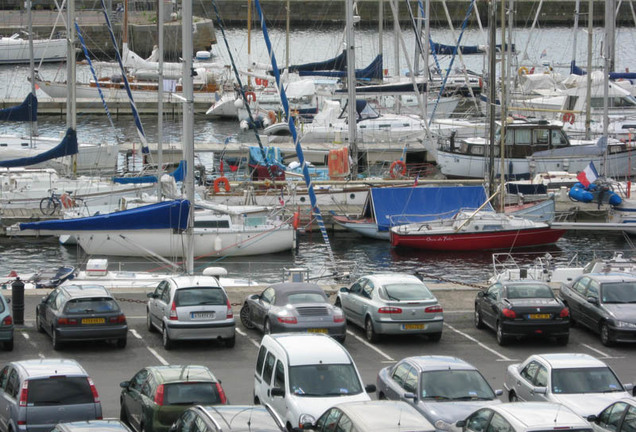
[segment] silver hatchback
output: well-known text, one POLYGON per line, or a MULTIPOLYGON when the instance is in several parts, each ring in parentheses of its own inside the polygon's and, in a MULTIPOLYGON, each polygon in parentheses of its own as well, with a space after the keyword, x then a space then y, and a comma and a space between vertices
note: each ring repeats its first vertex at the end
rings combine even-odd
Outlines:
POLYGON ((214 277, 202 276, 189 276, 185 275, 163 280, 152 293, 148 294, 149 300, 147 304, 147 327, 150 332, 157 330, 161 332, 164 349, 170 349, 176 340, 220 340, 225 342, 226 346, 231 347, 235 346, 235 321, 232 308, 225 290, 214 277))

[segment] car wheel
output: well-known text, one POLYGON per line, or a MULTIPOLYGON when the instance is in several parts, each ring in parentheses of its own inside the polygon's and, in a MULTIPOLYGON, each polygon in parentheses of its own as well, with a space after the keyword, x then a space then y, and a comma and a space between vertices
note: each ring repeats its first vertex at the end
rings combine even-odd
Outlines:
POLYGON ((336 298, 334 305, 337 307, 342 308, 341 302, 340 298, 336 298))
POLYGON ((58 350, 61 349, 61 342, 60 342, 56 331, 55 328, 51 328, 51 335, 53 348, 54 350, 58 350))
POLYGON ((249 307, 246 302, 241 309, 240 312, 240 318, 241 322, 245 328, 249 329, 253 329, 255 327, 253 323, 251 322, 250 317, 250 311, 249 307))
POLYGON ((272 333, 271 328, 271 324, 269 319, 266 319, 264 323, 264 334, 270 334, 272 333))
POLYGON ((372 343, 378 342, 380 337, 379 336, 376 332, 373 325, 372 321, 370 317, 367 317, 366 321, 365 322, 365 334, 368 341, 372 343))
POLYGON ((344 343, 346 339, 346 334, 342 334, 344 335, 336 337, 335 338, 340 344, 344 344, 344 343))
POLYGON ((509 402, 518 402, 518 398, 515 392, 514 391, 510 391, 508 396, 509 402))
POLYGON ((228 348, 232 348, 235 346, 236 340, 236 336, 232 336, 231 338, 228 338, 224 340, 225 346, 228 348))
POLYGON ((122 337, 124 338, 117 339, 116 344, 117 348, 118 348, 122 349, 126 347, 127 343, 127 337, 122 337))
POLYGON ((482 329, 484 328, 484 324, 482 320, 480 312, 477 307, 475 307, 474 318, 474 324, 477 329, 482 329))
POLYGON ((380 392, 378 395, 378 399, 381 400, 385 400, 387 399, 385 395, 383 394, 385 393, 380 392))
POLYGON ((151 332, 151 333, 157 331, 152 323, 151 316, 149 310, 147 310, 146 321, 146 326, 148 331, 151 332))
POLYGON ((564 346, 568 344, 569 340, 569 335, 562 335, 564 336, 560 336, 556 337, 556 341, 558 345, 564 346))
POLYGON ((140 425, 140 432, 148 432, 148 430, 145 424, 143 423, 141 424, 140 425))
POLYGON ((36 330, 41 333, 44 333, 44 329, 42 326, 40 318, 39 310, 36 310, 36 323, 35 321, 36 330))
POLYGON ((496 330, 496 335, 497 343, 501 346, 502 346, 506 345, 508 341, 508 337, 504 334, 502 322, 498 320, 496 330))
POLYGON ((120 421, 125 424, 129 426, 127 413, 125 407, 120 400, 120 421))
POLYGON ((602 323, 600 329, 600 337, 601 343, 605 346, 611 346, 613 345, 613 341, 611 339, 611 333, 609 327, 606 323, 602 323))
POLYGON ((434 342, 438 342, 440 341, 442 336, 442 332, 438 332, 429 334, 428 333, 428 337, 430 341, 434 342))
POLYGON ((12 351, 14 347, 14 339, 10 339, 10 340, 4 342, 3 345, 3 349, 7 351, 12 351))
POLYGON ((166 326, 163 326, 162 335, 162 342, 164 349, 169 350, 172 348, 172 342, 169 336, 168 331, 166 326))
POLYGON ((260 401, 258 397, 259 396, 254 395, 253 402, 254 400, 254 405, 260 405, 260 401))

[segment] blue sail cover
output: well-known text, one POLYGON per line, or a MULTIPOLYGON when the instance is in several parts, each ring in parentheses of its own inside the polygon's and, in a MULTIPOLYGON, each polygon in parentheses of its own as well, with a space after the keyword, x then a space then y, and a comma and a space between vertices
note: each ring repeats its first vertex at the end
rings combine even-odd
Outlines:
POLYGON ((346 51, 343 51, 341 54, 334 58, 327 60, 319 62, 308 63, 299 65, 292 65, 288 67, 289 72, 314 71, 337 70, 342 71, 346 70, 346 51))
POLYGON ((17 167, 29 166, 48 161, 57 158, 73 155, 78 153, 78 145, 76 133, 72 128, 69 128, 60 144, 53 148, 45 152, 31 157, 27 157, 9 160, 0 161, 0 167, 10 168, 17 167))
MULTIPOLYGON (((409 223, 421 222, 451 217, 461 209, 477 209, 488 199, 483 186, 436 186, 434 187, 406 187, 372 188, 370 198, 363 213, 367 215, 371 211, 375 213, 375 218, 379 231, 388 231, 391 226, 409 223)), ((483 210, 493 210, 489 203, 483 210)))
POLYGON ((5 121, 28 122, 33 122, 37 121, 37 108, 38 102, 36 97, 33 93, 29 93, 25 99, 20 105, 3 109, 0 110, 0 120, 5 121))
MULTIPOLYGON (((132 184, 151 183, 155 183, 158 181, 156 176, 152 175, 146 175, 148 176, 128 177, 112 177, 112 182, 120 184, 132 184)), ((167 174, 174 177, 176 182, 184 181, 185 175, 185 161, 181 160, 178 167, 171 173, 167 174)))
POLYGON ((102 231, 164 229, 171 229, 186 230, 190 203, 186 200, 176 200, 174 201, 167 201, 113 213, 82 218, 24 223, 20 223, 20 230, 80 231, 102 231))
MULTIPOLYGON (((355 75, 357 79, 383 79, 383 62, 382 55, 378 55, 372 62, 370 65, 363 69, 355 69, 355 75)), ((338 77, 342 77, 346 76, 346 70, 314 70, 316 71, 307 70, 305 71, 299 71, 299 76, 317 76, 338 77)))

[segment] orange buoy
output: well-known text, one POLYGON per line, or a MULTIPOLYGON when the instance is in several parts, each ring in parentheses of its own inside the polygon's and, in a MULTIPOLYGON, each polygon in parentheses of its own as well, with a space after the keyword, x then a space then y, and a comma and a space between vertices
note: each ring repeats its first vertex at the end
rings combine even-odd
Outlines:
POLYGON ((215 193, 219 193, 220 191, 221 184, 224 184, 223 185, 225 192, 229 192, 230 190, 230 185, 229 180, 225 177, 219 177, 214 180, 213 188, 215 193))
POLYGON ((293 217, 292 225, 294 229, 298 229, 298 228, 300 224, 300 214, 297 210, 297 212, 294 212, 293 217))
POLYGON ((390 177, 394 179, 398 177, 399 176, 405 176, 406 172, 406 164, 405 162, 401 160, 397 160, 392 163, 390 167, 390 177))

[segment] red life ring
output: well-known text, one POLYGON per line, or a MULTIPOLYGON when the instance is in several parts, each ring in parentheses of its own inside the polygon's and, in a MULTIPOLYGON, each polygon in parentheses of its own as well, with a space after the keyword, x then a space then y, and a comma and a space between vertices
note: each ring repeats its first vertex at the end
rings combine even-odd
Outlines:
POLYGON ((392 163, 390 167, 390 177, 394 179, 398 177, 399 176, 405 176, 406 172, 406 164, 405 162, 401 160, 397 160, 392 163), (399 170, 396 170, 396 167, 400 167, 399 170))
POLYGON ((66 193, 65 193, 60 196, 60 200, 62 204, 62 206, 66 209, 74 207, 74 202, 72 198, 66 193))
POLYGON ((299 212, 295 212, 293 215, 293 218, 292 225, 294 229, 298 229, 300 222, 300 214, 299 212))
POLYGON ((258 85, 262 85, 263 83, 261 78, 256 77, 255 79, 255 83, 258 85))
POLYGON ((574 113, 569 112, 565 112, 567 113, 564 113, 562 118, 564 123, 568 123, 573 124, 575 120, 575 116, 574 113))
POLYGON ((267 88, 269 83, 269 80, 267 79, 262 79, 262 83, 263 87, 267 88))
POLYGON ((245 96, 248 102, 251 102, 256 101, 256 95, 255 93, 250 91, 245 93, 245 96))
POLYGON ((214 190, 215 194, 220 192, 220 187, 221 183, 223 183, 225 192, 229 192, 230 190, 230 185, 229 180, 225 177, 220 177, 216 178, 213 185, 214 190))

